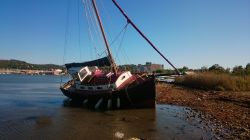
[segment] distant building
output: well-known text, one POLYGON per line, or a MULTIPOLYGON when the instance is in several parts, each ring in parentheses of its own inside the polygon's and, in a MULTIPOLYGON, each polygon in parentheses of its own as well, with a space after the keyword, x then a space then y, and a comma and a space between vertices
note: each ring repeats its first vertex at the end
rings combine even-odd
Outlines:
POLYGON ((55 69, 53 73, 55 74, 53 75, 59 75, 63 72, 62 71, 61 69, 55 69))
POLYGON ((160 64, 153 64, 150 62, 146 62, 146 64, 144 65, 138 64, 137 67, 137 71, 140 72, 153 72, 157 70, 163 70, 164 69, 164 65, 160 64))

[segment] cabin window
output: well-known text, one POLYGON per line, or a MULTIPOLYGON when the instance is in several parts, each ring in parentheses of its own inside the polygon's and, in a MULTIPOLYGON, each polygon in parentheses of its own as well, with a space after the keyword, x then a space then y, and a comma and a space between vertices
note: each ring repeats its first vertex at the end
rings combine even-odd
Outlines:
POLYGON ((85 89, 85 87, 81 87, 81 89, 85 89))
POLYGON ((93 87, 88 87, 89 90, 93 90, 93 87))
POLYGON ((88 68, 89 67, 85 67, 81 69, 78 73, 79 80, 82 82, 88 75, 91 75, 91 73, 88 68))
POLYGON ((99 88, 99 90, 103 88, 101 87, 97 87, 98 90, 99 88))
POLYGON ((79 76, 82 78, 85 77, 86 73, 87 75, 87 71, 84 69, 79 72, 79 76))

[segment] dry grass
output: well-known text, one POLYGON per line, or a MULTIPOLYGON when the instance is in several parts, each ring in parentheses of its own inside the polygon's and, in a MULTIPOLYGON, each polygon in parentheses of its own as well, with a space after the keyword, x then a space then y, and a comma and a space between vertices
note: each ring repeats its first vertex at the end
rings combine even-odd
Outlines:
POLYGON ((182 77, 178 77, 175 82, 177 84, 193 88, 208 90, 225 91, 225 90, 230 91, 250 91, 250 76, 244 76, 246 77, 240 76, 235 76, 227 74, 219 74, 208 72, 204 73, 199 73, 192 75, 187 75, 182 77))

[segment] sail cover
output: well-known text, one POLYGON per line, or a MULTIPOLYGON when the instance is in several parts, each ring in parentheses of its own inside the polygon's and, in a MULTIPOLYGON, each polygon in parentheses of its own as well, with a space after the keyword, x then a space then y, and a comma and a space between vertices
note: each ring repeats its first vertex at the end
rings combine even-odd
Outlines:
POLYGON ((68 69, 74 67, 80 67, 91 66, 89 67, 94 66, 100 66, 98 67, 107 66, 111 66, 111 64, 107 56, 99 59, 98 59, 90 61, 79 63, 71 63, 65 64, 66 68, 68 69))

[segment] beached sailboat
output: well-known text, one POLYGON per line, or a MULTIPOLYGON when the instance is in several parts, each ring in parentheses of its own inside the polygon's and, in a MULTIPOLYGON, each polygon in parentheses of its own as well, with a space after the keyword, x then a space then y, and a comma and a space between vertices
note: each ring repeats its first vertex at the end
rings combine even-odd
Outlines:
MULTIPOLYGON (((68 72, 72 77, 72 79, 60 87, 60 88, 64 95, 74 100, 80 101, 84 104, 91 108, 100 109, 109 109, 132 108, 155 108, 155 79, 154 75, 150 75, 145 73, 138 73, 134 74, 129 71, 125 71, 119 70, 112 55, 107 38, 106 37, 104 29, 95 0, 91 0, 92 6, 94 10, 103 39, 105 43, 106 50, 108 55, 102 58, 96 60, 79 63, 75 63, 65 64, 68 72), (104 67, 110 67, 111 71, 103 70, 104 67)), ((112 0, 115 5, 126 19, 128 24, 132 25, 135 29, 167 62, 178 71, 167 59, 151 42, 136 26, 121 8, 115 0, 112 0)))

